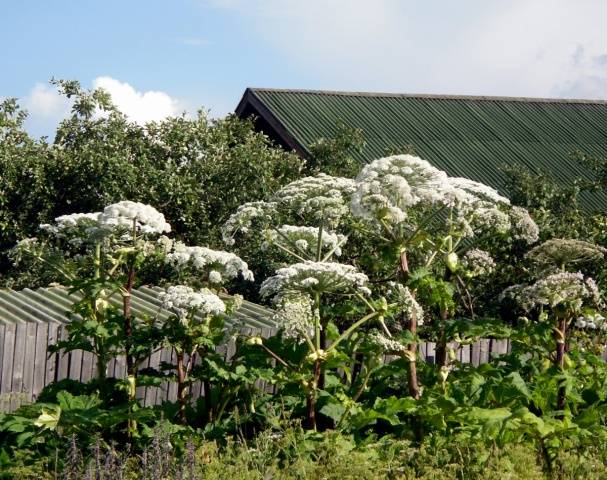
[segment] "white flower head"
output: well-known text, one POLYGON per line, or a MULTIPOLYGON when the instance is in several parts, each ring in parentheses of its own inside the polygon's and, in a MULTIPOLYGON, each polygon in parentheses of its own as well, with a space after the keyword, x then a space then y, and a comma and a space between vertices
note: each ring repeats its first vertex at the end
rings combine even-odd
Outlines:
POLYGON ((408 216, 407 209, 419 204, 428 205, 443 201, 445 197, 445 190, 451 190, 446 173, 435 168, 428 162, 412 155, 395 155, 376 160, 364 167, 357 178, 357 188, 352 198, 351 209, 355 216, 371 221, 383 221, 393 224, 402 223, 408 216))
POLYGON ((467 251, 462 258, 462 265, 470 277, 484 276, 493 272, 496 265, 494 260, 488 252, 480 249, 472 249, 467 251))
POLYGON ((278 296, 275 301, 276 308, 273 319, 280 328, 282 328, 284 337, 294 339, 301 343, 308 337, 312 337, 314 333, 315 321, 315 316, 313 310, 313 303, 310 297, 304 294, 290 295, 278 296))
POLYGON ((370 343, 384 353, 389 354, 394 354, 404 352, 407 350, 407 346, 397 340, 393 338, 388 337, 376 331, 374 331, 367 336, 370 343))
POLYGON ((398 307, 396 322, 395 326, 397 330, 402 330, 403 326, 402 321, 410 321, 414 316, 418 326, 424 324, 424 311, 420 304, 417 301, 409 288, 399 283, 391 282, 389 284, 390 289, 389 294, 390 299, 395 301, 398 307))
MULTIPOLYGON (((266 232, 266 241, 270 244, 277 242, 281 244, 286 245, 293 243, 299 251, 304 253, 313 248, 315 249, 319 240, 319 228, 315 227, 299 226, 284 225, 276 229, 271 229, 266 232)), ((333 251, 334 255, 340 256, 342 252, 341 247, 345 242, 346 238, 344 235, 334 233, 323 229, 320 238, 321 246, 323 250, 333 251)))
POLYGON ((521 240, 529 244, 537 242, 539 238, 539 228, 532 218, 527 210, 521 207, 513 206, 510 211, 510 218, 512 226, 511 231, 514 239, 521 240))
POLYGON ((229 252, 213 250, 206 247, 192 246, 187 246, 181 242, 174 242, 173 249, 165 258, 165 262, 171 265, 178 270, 190 269, 197 272, 208 275, 209 282, 217 284, 223 281, 227 281, 235 278, 240 274, 243 279, 250 281, 254 280, 254 275, 249 269, 247 263, 235 254, 229 252))
POLYGON ((561 272, 544 277, 533 284, 523 289, 521 294, 523 306, 527 308, 536 305, 547 306, 553 308, 559 306, 563 306, 573 311, 579 311, 585 303, 590 304, 597 305, 601 303, 600 293, 594 281, 590 278, 586 278, 580 273, 561 272))
POLYGON ((39 228, 43 231, 59 239, 67 239, 71 245, 78 246, 88 241, 95 241, 107 234, 106 231, 100 228, 100 212, 94 212, 92 213, 77 213, 56 217, 53 224, 41 224, 39 228))
POLYGON ((580 329, 599 330, 603 331, 607 330, 607 322, 604 316, 597 312, 591 312, 580 316, 576 319, 575 326, 580 329))
POLYGON ((316 176, 303 178, 290 183, 282 188, 274 195, 273 200, 281 206, 285 207, 298 214, 320 220, 324 220, 333 225, 337 224, 342 217, 349 213, 348 205, 352 194, 356 188, 354 180, 346 178, 334 177, 322 173, 316 176))
POLYGON ((366 275, 357 271, 355 267, 338 263, 305 261, 307 262, 297 263, 287 267, 279 269, 274 276, 270 277, 263 282, 260 289, 260 294, 264 297, 270 297, 279 294, 298 292, 309 294, 318 293, 350 293, 359 292, 366 295, 370 293, 367 286, 368 279, 366 275))
POLYGON ((452 201, 457 204, 463 204, 472 206, 477 205, 500 205, 510 205, 509 199, 503 196, 496 190, 484 184, 467 178, 457 177, 449 177, 448 182, 452 189, 445 189, 445 193, 447 197, 451 197, 452 201))
POLYGON ((224 302, 215 294, 207 289, 196 290, 188 286, 182 285, 168 287, 165 291, 160 293, 158 297, 162 304, 162 307, 174 313, 183 321, 193 318, 194 315, 199 314, 204 316, 211 315, 215 316, 225 313, 226 309, 224 302))
POLYGON ((235 213, 231 215, 222 227, 222 239, 226 245, 233 245, 235 242, 235 237, 239 232, 245 234, 249 232, 254 222, 259 222, 263 224, 269 224, 276 212, 277 203, 272 202, 259 201, 246 203, 238 207, 235 213))
POLYGON ((159 234, 166 233, 171 231, 171 227, 166 221, 164 215, 153 207, 142 203, 129 201, 122 201, 117 203, 107 206, 99 216, 100 225, 105 228, 112 229, 121 229, 128 233, 132 229, 134 224, 138 232, 145 234, 159 234))

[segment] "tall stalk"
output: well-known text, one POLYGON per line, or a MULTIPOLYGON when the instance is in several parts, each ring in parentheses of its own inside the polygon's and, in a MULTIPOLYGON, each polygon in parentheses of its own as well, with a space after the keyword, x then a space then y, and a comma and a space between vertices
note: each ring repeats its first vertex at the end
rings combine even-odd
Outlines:
MULTIPOLYGON (((417 341, 415 340, 417 333, 417 323, 418 321, 415 310, 413 308, 408 325, 408 329, 413 339, 407 347, 406 356, 408 360, 408 379, 409 395, 415 399, 420 399, 420 390, 418 381, 416 361, 417 357, 417 341)), ((402 249, 400 253, 400 265, 401 275, 404 283, 409 277, 410 273, 406 249, 402 249)), ((411 295, 415 295, 413 291, 411 295)))
MULTIPOLYGON (((124 326, 123 326, 125 341, 125 354, 127 370, 128 394, 130 404, 136 401, 136 374, 137 366, 131 352, 133 331, 131 301, 132 292, 135 280, 135 259, 131 253, 128 258, 128 262, 127 277, 123 295, 123 308, 124 326)), ((132 245, 135 250, 136 245, 136 219, 133 219, 132 236, 132 245)), ((129 433, 135 433, 138 424, 133 420, 129 420, 129 433)))
MULTIPOLYGON (((566 346, 566 342, 567 316, 559 316, 557 326, 554 331, 554 335, 556 342, 556 348, 555 365, 562 373, 564 370, 564 365, 566 346)), ((564 411, 566 404, 566 388, 564 384, 565 380, 560 380, 559 383, 557 395, 557 402, 556 409, 559 411, 564 411)), ((559 417, 562 419, 564 415, 559 413, 559 417)))

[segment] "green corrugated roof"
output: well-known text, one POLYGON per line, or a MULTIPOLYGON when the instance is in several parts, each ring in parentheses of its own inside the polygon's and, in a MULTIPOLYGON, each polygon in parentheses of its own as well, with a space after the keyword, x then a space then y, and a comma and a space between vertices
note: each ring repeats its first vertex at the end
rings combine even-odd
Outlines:
MULTIPOLYGON (((311 143, 321 137, 331 137, 336 131, 336 123, 339 119, 349 126, 362 129, 367 145, 358 157, 363 162, 384 156, 389 149, 412 145, 420 156, 451 175, 468 177, 503 190, 504 176, 498 168, 503 165, 522 165, 535 170, 546 170, 564 184, 577 177, 585 177, 584 168, 569 158, 569 154, 577 149, 596 156, 607 157, 607 102, 599 101, 521 98, 391 94, 262 89, 248 89, 236 111, 242 115, 254 112, 274 127, 283 143, 306 154, 311 143)), ((584 195, 583 202, 586 207, 595 210, 606 210, 607 195, 602 193, 584 195)))
MULTIPOLYGON (((26 289, 18 291, 12 290, 0 290, 0 324, 38 322, 66 323, 70 321, 70 309, 74 302, 82 297, 78 294, 69 294, 65 288, 61 287, 48 287, 50 288, 26 289)), ((225 322, 230 326, 239 326, 257 328, 272 328, 276 326, 272 319, 272 310, 247 301, 243 301, 242 306, 225 322)), ((157 294, 164 289, 157 287, 140 287, 132 292, 132 311, 135 316, 140 318, 144 315, 154 318, 165 319, 171 314, 162 308, 157 294)), ((114 298, 111 302, 120 305, 120 298, 114 298)), ((221 295, 225 299, 228 295, 221 295)))

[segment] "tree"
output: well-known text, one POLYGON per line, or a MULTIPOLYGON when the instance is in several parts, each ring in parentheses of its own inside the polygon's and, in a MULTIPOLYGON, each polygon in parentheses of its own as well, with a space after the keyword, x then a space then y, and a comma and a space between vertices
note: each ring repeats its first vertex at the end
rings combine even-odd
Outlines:
MULTIPOLYGON (((55 217, 74 212, 98 211, 106 205, 126 199, 152 205, 162 210, 178 238, 188 242, 218 245, 221 241, 220 226, 234 209, 249 198, 265 198, 285 183, 298 177, 304 162, 295 155, 274 147, 267 137, 254 131, 252 121, 243 121, 231 115, 222 119, 209 119, 201 109, 194 118, 182 116, 149 123, 143 126, 131 121, 114 107, 108 94, 102 90, 87 91, 74 81, 56 81, 59 91, 73 101, 72 114, 59 125, 53 143, 32 139, 22 127, 26 114, 14 100, 6 100, 0 107, 0 223, 2 227, 0 245, 4 258, 17 239, 33 235, 40 223, 48 223, 55 217)), ((16 272, 9 272, 6 260, 1 264, 4 284, 30 287, 50 281, 42 272, 35 272, 18 280, 16 272)))

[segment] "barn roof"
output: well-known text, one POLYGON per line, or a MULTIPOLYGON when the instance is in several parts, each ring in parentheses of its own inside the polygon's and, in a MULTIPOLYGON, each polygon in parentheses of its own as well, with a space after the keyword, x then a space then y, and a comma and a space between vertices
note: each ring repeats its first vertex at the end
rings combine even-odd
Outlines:
MULTIPOLYGON (((0 290, 0 325, 14 323, 19 324, 27 322, 66 323, 70 321, 70 309, 75 302, 80 299, 81 295, 77 293, 69 294, 65 287, 50 287, 46 288, 15 290, 0 290)), ((162 308, 157 296, 163 289, 159 287, 141 287, 132 291, 132 311, 135 317, 141 318, 145 316, 162 319, 167 318, 171 313, 162 308)), ((272 319, 272 310, 244 300, 242 306, 225 322, 230 326, 238 326, 254 328, 274 328, 275 324, 272 319)), ((120 306, 120 298, 113 298, 112 303, 120 306)))
MULTIPOLYGON (((335 135, 338 121, 362 129, 367 145, 357 157, 362 162, 385 156, 388 151, 411 145, 419 155, 451 175, 468 177, 492 186, 503 192, 505 176, 499 167, 522 165, 535 171, 546 170, 564 185, 578 177, 586 177, 585 169, 569 156, 575 149, 598 157, 607 157, 607 102, 589 100, 372 93, 248 88, 235 112, 242 117, 257 116, 257 126, 285 148, 296 150, 302 156, 309 156, 309 144, 322 137, 335 135)), ((605 210, 607 206, 607 193, 583 193, 582 202, 589 210, 605 210)))

